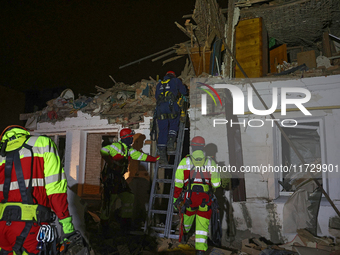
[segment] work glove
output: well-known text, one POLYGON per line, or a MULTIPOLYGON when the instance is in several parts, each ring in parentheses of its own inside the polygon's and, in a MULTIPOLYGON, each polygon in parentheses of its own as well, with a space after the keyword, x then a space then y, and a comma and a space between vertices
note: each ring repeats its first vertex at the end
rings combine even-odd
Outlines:
POLYGON ((59 219, 59 223, 62 225, 63 233, 66 235, 70 234, 74 232, 75 232, 74 226, 72 222, 72 216, 70 216, 68 217, 63 219, 59 219))
POLYGON ((176 203, 177 199, 175 197, 173 201, 173 206, 175 211, 178 211, 178 203, 176 203))
POLYGON ((62 243, 60 243, 60 247, 59 250, 61 255, 69 255, 80 254, 89 255, 89 251, 92 249, 90 247, 79 231, 73 231, 72 233, 66 234, 63 236, 62 243))

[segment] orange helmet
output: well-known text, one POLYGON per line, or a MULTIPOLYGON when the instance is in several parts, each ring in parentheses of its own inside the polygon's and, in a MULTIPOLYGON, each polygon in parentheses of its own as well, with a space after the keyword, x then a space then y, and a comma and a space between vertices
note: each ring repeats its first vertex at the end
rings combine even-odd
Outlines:
POLYGON ((169 74, 174 76, 175 78, 176 76, 175 72, 171 71, 169 71, 165 74, 168 75, 169 75, 169 74))
POLYGON ((200 136, 198 136, 194 137, 191 141, 191 144, 189 145, 194 146, 205 146, 205 140, 204 138, 200 136))
POLYGON ((135 135, 134 131, 133 131, 129 128, 125 128, 121 130, 120 133, 120 138, 123 139, 130 137, 133 137, 134 133, 135 135))

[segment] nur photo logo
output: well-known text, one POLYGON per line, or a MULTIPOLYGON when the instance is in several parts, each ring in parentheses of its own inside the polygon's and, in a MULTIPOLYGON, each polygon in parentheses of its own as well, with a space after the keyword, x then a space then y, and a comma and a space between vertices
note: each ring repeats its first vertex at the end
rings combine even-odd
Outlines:
MULTIPOLYGON (((281 87, 283 88, 273 87, 268 90, 271 97, 271 107, 263 110, 255 108, 253 100, 254 93, 253 88, 249 86, 247 89, 247 100, 242 90, 238 86, 229 84, 217 84, 211 85, 201 82, 197 82, 199 89, 206 93, 201 94, 201 115, 207 115, 207 94, 211 97, 215 105, 217 105, 214 95, 216 96, 222 107, 223 105, 221 98, 216 89, 228 89, 230 92, 233 99, 233 115, 245 115, 245 102, 247 102, 248 110, 253 114, 259 116, 266 116, 271 114, 278 110, 278 100, 280 97, 281 105, 280 112, 281 116, 286 116, 287 112, 287 105, 295 105, 297 109, 301 111, 304 115, 308 116, 312 115, 303 104, 307 103, 311 98, 311 92, 305 88, 291 87, 281 87), (294 98, 287 98, 295 93, 299 95, 294 98), (215 94, 213 95, 210 91, 211 91, 215 94)), ((251 127, 261 127, 264 125, 264 121, 260 119, 250 119, 248 125, 251 127), (258 124, 254 124, 256 121, 258 124)), ((293 119, 288 119, 284 120, 281 120, 281 125, 284 126, 293 127, 297 125, 297 121, 293 119)), ((232 126, 232 120, 229 121, 224 119, 214 119, 214 128, 216 124, 225 124, 229 122, 232 126)), ((233 124, 245 124, 245 120, 242 122, 238 122, 233 124)), ((266 119, 265 121, 271 121, 273 127, 273 120, 266 119)))

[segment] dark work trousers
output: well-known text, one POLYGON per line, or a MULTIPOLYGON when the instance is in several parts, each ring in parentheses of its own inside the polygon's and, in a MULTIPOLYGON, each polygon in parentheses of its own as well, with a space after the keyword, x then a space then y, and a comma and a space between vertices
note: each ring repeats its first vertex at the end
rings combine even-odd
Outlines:
POLYGON ((159 132, 158 137, 158 141, 157 146, 162 146, 166 147, 168 138, 168 135, 173 135, 177 136, 177 134, 179 127, 179 121, 180 115, 179 106, 175 103, 174 103, 172 112, 169 106, 170 105, 166 102, 161 104, 157 107, 157 114, 159 117, 162 114, 173 114, 177 113, 177 117, 173 119, 169 118, 165 119, 160 119, 160 117, 157 120, 159 132))

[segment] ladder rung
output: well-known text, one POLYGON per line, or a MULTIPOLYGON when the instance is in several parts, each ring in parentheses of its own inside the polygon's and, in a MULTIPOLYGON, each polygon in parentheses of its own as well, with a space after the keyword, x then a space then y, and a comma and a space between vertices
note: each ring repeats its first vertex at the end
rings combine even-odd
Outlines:
POLYGON ((152 227, 154 226, 150 227, 151 229, 159 231, 164 231, 165 229, 165 227, 152 227))
POLYGON ((153 194, 154 197, 165 198, 170 198, 170 195, 168 194, 153 194))
POLYGON ((167 155, 176 155, 176 151, 169 151, 168 150, 167 155))
POLYGON ((159 168, 171 169, 175 166, 174 165, 166 164, 164 165, 160 165, 159 168))
POLYGON ((163 210, 151 210, 152 213, 161 214, 167 214, 167 211, 163 210))
POLYGON ((158 179, 155 181, 159 182, 166 183, 171 183, 174 181, 171 179, 158 179))

